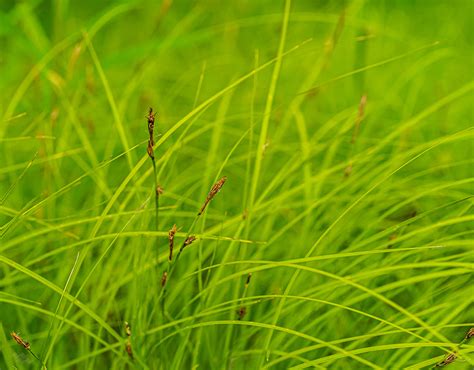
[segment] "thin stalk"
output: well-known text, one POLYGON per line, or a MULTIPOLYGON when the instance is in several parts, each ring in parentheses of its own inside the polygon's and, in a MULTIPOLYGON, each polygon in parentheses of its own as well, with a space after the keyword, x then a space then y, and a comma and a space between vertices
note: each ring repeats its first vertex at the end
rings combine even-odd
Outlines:
MULTIPOLYGON (((156 163, 155 159, 153 156, 152 161, 154 173, 155 193, 155 223, 156 231, 159 231, 159 197, 161 190, 161 189, 158 184, 156 165, 156 163)), ((159 256, 159 248, 157 248, 157 252, 159 256)))
MULTIPOLYGON (((159 197, 162 191, 158 184, 156 164, 154 152, 154 144, 155 146, 154 137, 154 133, 155 121, 156 113, 154 113, 152 108, 149 108, 149 114, 146 116, 147 120, 147 126, 149 134, 149 138, 148 142, 147 153, 150 158, 152 162, 154 174, 154 178, 155 208, 155 223, 156 231, 159 231, 159 197)), ((159 259, 159 243, 157 238, 157 253, 159 259)))

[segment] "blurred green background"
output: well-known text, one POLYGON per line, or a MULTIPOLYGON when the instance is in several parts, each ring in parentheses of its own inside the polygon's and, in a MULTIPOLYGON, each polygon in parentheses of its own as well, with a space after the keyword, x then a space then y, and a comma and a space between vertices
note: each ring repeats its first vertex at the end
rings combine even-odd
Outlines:
POLYGON ((171 1, 30 1, 0 1, 0 267, 0 368, 97 369, 222 369, 299 368, 360 369, 430 368, 455 350, 459 357, 449 368, 468 369, 474 364, 473 346, 463 339, 474 321, 472 309, 473 182, 473 4, 470 0, 378 1, 171 1), (158 113, 155 128, 157 180, 162 190, 157 228, 154 205, 155 189, 152 162, 145 156, 148 136, 146 117, 150 106, 158 113), (185 249, 168 280, 165 295, 160 282, 168 264, 168 229, 177 224, 176 249, 190 233, 198 240, 185 249), (213 183, 225 174, 228 180, 202 217, 195 217, 213 183), (20 332, 39 361, 9 337, 11 331, 20 332), (124 320, 133 327, 130 340, 125 333, 124 320), (124 349, 130 342, 133 358, 124 349))

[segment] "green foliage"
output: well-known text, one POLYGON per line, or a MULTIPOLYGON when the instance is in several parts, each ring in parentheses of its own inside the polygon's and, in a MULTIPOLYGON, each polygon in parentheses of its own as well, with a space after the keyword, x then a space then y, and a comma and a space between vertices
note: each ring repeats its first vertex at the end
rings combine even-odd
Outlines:
POLYGON ((457 357, 448 368, 467 369, 474 365, 473 344, 464 336, 474 324, 472 311, 473 223, 473 8, 471 1, 216 1, 35 1, 4 2, 0 6, 0 86, 2 93, 0 108, 0 368, 41 368, 43 361, 48 369, 302 369, 431 368, 455 351, 457 357), (154 130, 154 162, 147 156, 149 106, 157 113, 154 130), (213 185, 225 175, 228 181, 212 191, 204 214, 197 216, 213 185), (176 224, 173 261, 169 261, 168 231, 176 224), (29 343, 34 356, 10 337, 12 331, 29 343))

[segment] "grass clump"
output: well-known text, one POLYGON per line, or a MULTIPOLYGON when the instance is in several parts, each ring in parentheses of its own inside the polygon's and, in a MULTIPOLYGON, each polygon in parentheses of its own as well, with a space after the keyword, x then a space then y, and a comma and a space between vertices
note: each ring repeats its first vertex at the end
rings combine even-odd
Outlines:
POLYGON ((424 369, 433 368, 471 369, 474 363, 472 340, 473 204, 473 71, 472 4, 468 1, 293 1, 179 2, 175 1, 69 2, 38 0, 0 4, 1 76, 0 139, 0 368, 96 369, 424 369))

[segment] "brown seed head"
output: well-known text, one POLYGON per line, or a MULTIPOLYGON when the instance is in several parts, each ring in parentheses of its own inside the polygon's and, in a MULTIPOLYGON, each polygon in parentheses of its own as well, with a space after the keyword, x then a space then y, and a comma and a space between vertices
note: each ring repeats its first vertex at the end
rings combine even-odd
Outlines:
POLYGON ((149 140, 148 143, 147 149, 147 153, 151 159, 154 159, 154 155, 153 144, 152 140, 149 140))
POLYGON ((133 354, 132 347, 130 339, 126 342, 125 349, 126 351, 131 360, 135 359, 134 358, 133 354))
POLYGON ((161 286, 164 287, 167 281, 168 274, 167 271, 165 271, 162 276, 161 282, 161 286))
POLYGON ((245 285, 248 286, 250 282, 252 275, 252 273, 248 273, 245 285))
POLYGON ((187 237, 183 244, 183 248, 190 245, 191 244, 196 240, 196 237, 192 235, 188 237, 187 237))
POLYGON ((20 334, 14 333, 16 332, 11 332, 10 334, 15 341, 20 345, 24 347, 26 350, 30 350, 30 344, 22 339, 19 335, 20 334))
POLYGON ((155 120, 156 113, 153 113, 153 110, 150 106, 149 111, 149 113, 147 117, 148 129, 151 141, 152 139, 153 141, 153 135, 155 120))
POLYGON ((245 316, 247 311, 245 306, 241 306, 237 312, 238 316, 238 320, 242 320, 245 316))
POLYGON ((443 359, 444 360, 440 362, 435 366, 440 367, 445 366, 450 364, 454 362, 457 358, 457 353, 455 352, 453 352, 449 354, 443 359))
POLYGON ((470 328, 465 337, 465 339, 472 339, 470 338, 474 337, 474 327, 470 328))
POLYGON ((159 196, 162 194, 163 194, 164 190, 159 184, 156 189, 156 195, 159 196))
POLYGON ((208 195, 205 202, 201 208, 198 214, 198 216, 202 214, 209 203, 219 191, 220 191, 227 179, 227 177, 225 176, 215 183, 208 194, 208 195))
POLYGON ((175 223, 171 229, 170 229, 168 234, 169 244, 169 261, 171 261, 172 260, 174 244, 174 238, 177 231, 177 228, 175 223))

